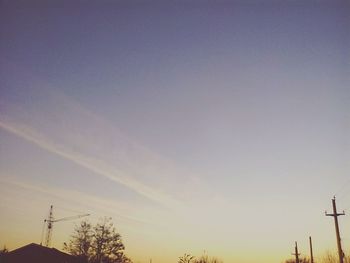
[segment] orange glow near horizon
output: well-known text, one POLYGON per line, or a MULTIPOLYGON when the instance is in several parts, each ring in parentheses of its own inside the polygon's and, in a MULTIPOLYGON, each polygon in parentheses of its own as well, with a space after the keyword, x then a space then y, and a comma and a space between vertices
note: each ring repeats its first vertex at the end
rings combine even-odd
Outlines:
MULTIPOLYGON (((12 250, 29 243, 40 243, 44 221, 52 204, 55 218, 90 213, 88 220, 93 223, 104 217, 111 217, 126 246, 126 253, 136 263, 176 263, 179 257, 187 253, 198 257, 204 254, 221 259, 225 263, 281 263, 292 257, 294 242, 298 241, 301 257, 309 255, 308 236, 313 237, 316 262, 320 262, 325 253, 337 251, 333 219, 324 215, 325 210, 331 211, 331 199, 335 194, 339 211, 345 210, 346 215, 339 218, 344 252, 350 255, 350 222, 348 215, 350 210, 349 71, 349 16, 350 6, 345 0, 329 3, 298 3, 294 1, 231 1, 170 2, 152 1, 146 4, 121 0, 117 1, 86 1, 86 5, 73 1, 61 6, 51 2, 34 4, 15 1, 2 1, 0 12, 1 55, 0 90, 0 247, 5 246, 12 250)), ((52 245, 61 250, 79 220, 54 223, 52 245)))

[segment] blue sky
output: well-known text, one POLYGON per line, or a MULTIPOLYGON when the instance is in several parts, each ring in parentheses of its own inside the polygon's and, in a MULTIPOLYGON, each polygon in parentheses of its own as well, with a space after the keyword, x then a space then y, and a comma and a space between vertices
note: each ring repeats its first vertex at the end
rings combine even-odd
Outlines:
MULTIPOLYGON (((256 262, 278 262, 289 256, 295 240, 305 240, 303 253, 307 255, 307 236, 313 234, 318 255, 335 248, 332 220, 323 216, 323 210, 331 208, 330 198, 335 194, 339 195, 340 210, 350 208, 349 147, 349 60, 350 56, 349 5, 346 1, 284 1, 201 1, 187 2, 65 1, 42 2, 2 1, 0 15, 1 88, 0 105, 0 159, 1 219, 0 236, 6 237, 0 243, 13 247, 37 240, 41 230, 41 223, 50 205, 94 214, 92 221, 101 216, 112 216, 125 239, 127 251, 136 262, 148 262, 150 257, 159 262, 174 261, 185 252, 199 255, 205 250, 225 261, 256 262)), ((57 227, 53 244, 60 248, 74 225, 69 223, 57 227)), ((349 245, 347 239, 350 226, 344 218, 344 244, 349 245)))

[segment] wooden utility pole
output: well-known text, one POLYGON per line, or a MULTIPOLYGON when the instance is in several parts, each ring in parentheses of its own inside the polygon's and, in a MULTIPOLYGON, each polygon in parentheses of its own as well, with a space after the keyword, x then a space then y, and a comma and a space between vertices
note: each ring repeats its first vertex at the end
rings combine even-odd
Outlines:
POLYGON ((298 253, 298 249, 297 242, 295 242, 295 253, 291 255, 295 255, 296 261, 296 263, 299 263, 299 257, 300 253, 298 253))
POLYGON ((337 243, 339 259, 339 263, 343 263, 344 261, 344 256, 341 245, 341 241, 339 227, 338 220, 338 216, 345 215, 344 211, 341 213, 337 213, 336 203, 335 196, 334 197, 332 200, 333 212, 332 214, 328 214, 326 211, 325 214, 326 216, 330 216, 334 217, 335 227, 337 243))
POLYGON ((310 250, 310 257, 311 263, 314 263, 313 253, 312 240, 311 236, 309 236, 309 240, 310 250))

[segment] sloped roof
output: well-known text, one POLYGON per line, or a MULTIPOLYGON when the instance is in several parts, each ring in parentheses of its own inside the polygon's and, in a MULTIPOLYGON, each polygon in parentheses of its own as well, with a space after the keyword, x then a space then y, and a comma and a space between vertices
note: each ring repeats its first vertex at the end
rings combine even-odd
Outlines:
POLYGON ((54 248, 50 248, 33 243, 27 245, 7 253, 1 258, 1 263, 78 263, 81 261, 76 257, 60 251, 54 248))

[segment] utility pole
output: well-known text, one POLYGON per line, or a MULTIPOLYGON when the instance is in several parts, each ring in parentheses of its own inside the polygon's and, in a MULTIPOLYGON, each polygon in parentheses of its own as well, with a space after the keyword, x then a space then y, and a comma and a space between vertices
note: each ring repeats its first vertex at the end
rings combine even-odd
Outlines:
POLYGON ((295 253, 291 255, 295 255, 296 261, 296 263, 299 263, 299 257, 300 253, 298 253, 298 249, 297 242, 295 242, 295 253))
POLYGON ((332 200, 333 212, 333 214, 328 214, 326 211, 325 214, 326 216, 330 216, 334 217, 335 228, 336 234, 338 251, 339 259, 339 263, 343 263, 344 254, 343 253, 341 245, 341 241, 339 227, 338 220, 338 216, 345 215, 344 211, 341 213, 337 213, 336 203, 335 196, 334 197, 332 200))
POLYGON ((310 257, 311 263, 314 263, 313 252, 312 244, 312 240, 311 236, 309 236, 309 240, 310 250, 310 257))

